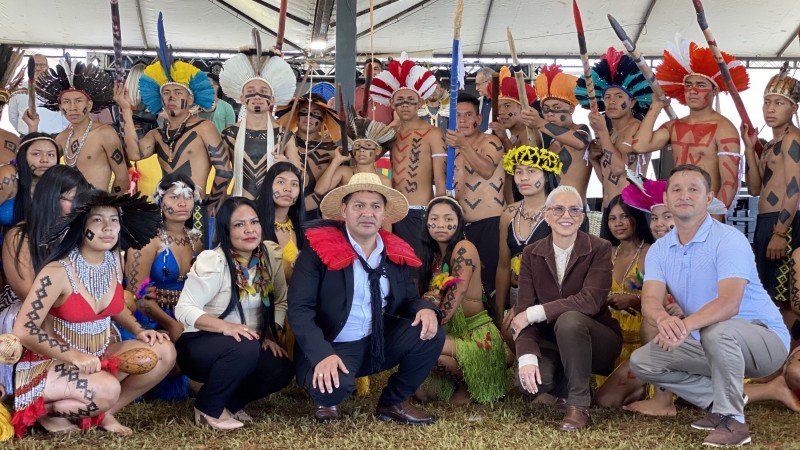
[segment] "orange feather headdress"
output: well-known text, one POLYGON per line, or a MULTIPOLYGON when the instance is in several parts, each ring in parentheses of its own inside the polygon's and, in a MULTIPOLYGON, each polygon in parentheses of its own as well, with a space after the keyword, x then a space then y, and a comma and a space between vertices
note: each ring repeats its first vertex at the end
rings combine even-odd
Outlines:
MULTIPOLYGON (((706 78, 721 92, 727 91, 721 72, 710 48, 700 47, 695 43, 677 36, 675 42, 668 43, 663 55, 663 61, 656 69, 655 75, 666 96, 677 99, 681 104, 685 104, 685 92, 684 81, 689 76, 694 75, 706 78)), ((722 56, 729 69, 733 82, 739 92, 745 90, 749 87, 749 77, 743 64, 735 59, 732 55, 722 52, 722 56)))
POLYGON ((555 98, 563 101, 573 106, 577 106, 579 102, 575 95, 575 89, 578 77, 564 73, 559 65, 552 64, 552 65, 542 67, 541 72, 535 81, 535 89, 542 103, 550 98, 555 98))

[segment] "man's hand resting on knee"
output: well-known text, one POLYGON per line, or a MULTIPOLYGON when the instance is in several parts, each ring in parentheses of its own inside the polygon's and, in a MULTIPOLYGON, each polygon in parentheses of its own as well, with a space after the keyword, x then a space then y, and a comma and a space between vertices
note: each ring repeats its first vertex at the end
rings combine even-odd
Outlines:
POLYGON ((420 340, 428 340, 433 339, 436 335, 438 327, 438 322, 436 314, 433 310, 427 309, 422 309, 416 314, 415 319, 411 326, 415 326, 421 323, 422 324, 420 336, 420 340))
POLYGON ((314 370, 314 377, 312 381, 312 387, 319 390, 323 393, 333 393, 334 388, 339 388, 339 382, 338 371, 340 370, 347 375, 349 372, 343 362, 336 354, 327 357, 318 363, 314 370))

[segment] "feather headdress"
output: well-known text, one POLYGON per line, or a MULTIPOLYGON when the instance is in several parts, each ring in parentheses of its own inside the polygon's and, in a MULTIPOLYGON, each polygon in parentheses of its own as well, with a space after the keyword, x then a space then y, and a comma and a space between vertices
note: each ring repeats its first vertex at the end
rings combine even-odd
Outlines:
POLYGON ((296 85, 296 78, 294 72, 286 61, 277 54, 262 51, 258 30, 253 29, 254 47, 245 49, 240 53, 227 60, 223 65, 223 69, 220 73, 220 84, 224 92, 228 95, 236 97, 242 95, 244 87, 250 81, 259 80, 268 84, 272 91, 274 105, 285 105, 292 99, 296 85))
POLYGON ((523 145, 512 149, 504 156, 502 161, 504 170, 509 174, 513 175, 517 165, 524 165, 537 168, 545 172, 553 173, 557 175, 561 173, 563 165, 558 155, 547 149, 523 145))
POLYGON ((535 89, 542 103, 550 98, 555 98, 577 107, 578 101, 575 95, 575 88, 577 83, 578 77, 564 73, 559 65, 553 64, 541 68, 541 72, 537 77, 535 81, 535 89))
MULTIPOLYGON (((706 78, 721 92, 728 91, 712 52, 709 48, 700 47, 695 43, 682 38, 676 34, 675 41, 668 43, 663 55, 663 62, 656 68, 655 75, 666 96, 677 99, 681 104, 686 104, 684 82, 687 77, 694 75, 706 78)), ((749 83, 749 77, 743 64, 735 59, 732 55, 722 52, 722 56, 729 69, 733 82, 738 91, 747 90, 749 83)))
POLYGON ((12 94, 21 82, 25 72, 20 70, 15 77, 15 70, 19 67, 24 56, 22 51, 5 44, 0 45, 0 106, 5 105, 9 100, 12 94))
POLYGON ((436 78, 430 70, 416 64, 409 59, 406 52, 402 52, 400 58, 389 63, 386 69, 372 79, 369 93, 373 101, 385 105, 389 104, 394 93, 400 89, 409 89, 415 92, 424 100, 431 96, 436 88, 436 78))
POLYGON ((771 95, 779 95, 789 100, 794 104, 800 103, 800 81, 789 76, 788 73, 788 61, 783 64, 783 65, 778 74, 772 77, 765 88, 764 96, 771 95))
POLYGON ((375 120, 365 119, 358 116, 353 106, 349 104, 347 115, 348 121, 347 128, 348 136, 352 141, 363 140, 369 140, 377 143, 382 150, 376 156, 376 160, 392 147, 396 138, 395 130, 387 125, 375 120))
POLYGON ((67 53, 54 69, 50 69, 36 81, 36 95, 43 103, 43 107, 53 111, 59 111, 61 97, 68 92, 80 92, 87 96, 93 103, 92 112, 98 112, 113 105, 113 79, 109 74, 95 66, 76 61, 67 53))
POLYGON ((206 74, 196 67, 188 63, 174 60, 172 48, 166 41, 163 23, 163 15, 159 12, 158 21, 158 38, 159 42, 158 55, 158 61, 146 67, 139 81, 139 90, 142 102, 151 113, 158 114, 163 108, 161 89, 168 85, 180 85, 189 90, 194 99, 194 103, 202 108, 209 109, 214 105, 214 88, 206 74))
POLYGON ((92 209, 100 207, 109 207, 118 209, 120 217, 120 246, 124 251, 129 248, 140 249, 156 236, 161 225, 161 215, 159 207, 140 194, 133 196, 126 194, 119 196, 115 196, 105 191, 93 189, 79 195, 75 201, 76 207, 68 216, 64 217, 54 229, 48 239, 48 243, 53 243, 63 238, 67 245, 77 245, 84 235, 83 230, 77 226, 85 223, 88 215, 92 209))
POLYGON ((650 213, 655 206, 664 205, 664 195, 667 186, 667 182, 663 180, 653 181, 655 180, 645 180, 640 188, 637 184, 631 183, 622 190, 621 195, 623 202, 629 206, 645 212, 650 213))
MULTIPOLYGON (((644 116, 651 104, 652 89, 632 58, 622 52, 610 47, 592 69, 592 77, 594 82, 598 111, 605 111, 604 98, 605 91, 610 88, 617 88, 622 90, 634 100, 632 107, 635 114, 644 116)), ((589 99, 586 87, 586 81, 582 76, 577 82, 575 94, 582 107, 589 110, 589 99)))
MULTIPOLYGON (((500 85, 498 99, 501 100, 511 100, 520 103, 520 96, 518 88, 517 89, 516 79, 512 76, 509 68, 505 66, 502 66, 499 72, 500 85)), ((529 106, 536 100, 537 96, 536 90, 529 83, 524 83, 529 106)), ((489 82, 488 87, 489 96, 492 97, 492 84, 489 82)))
POLYGON ((275 114, 281 127, 291 131, 295 131, 301 116, 299 109, 304 106, 308 107, 309 103, 322 109, 323 113, 322 122, 323 130, 325 130, 333 141, 338 141, 341 137, 341 133, 339 123, 339 116, 333 109, 329 108, 327 104, 322 97, 312 93, 311 99, 306 95, 302 97, 292 99, 285 105, 281 106, 276 109, 275 114), (293 118, 288 116, 291 111, 293 106, 297 102, 299 102, 293 118))
MULTIPOLYGON (((241 96, 246 85, 251 81, 258 80, 268 85, 272 91, 273 105, 283 105, 289 102, 293 96, 296 84, 295 74, 287 62, 279 56, 271 52, 263 52, 258 30, 252 29, 254 48, 235 55, 226 61, 220 74, 220 85, 227 94, 233 96, 241 96)), ((243 191, 243 181, 244 147, 246 138, 247 108, 243 106, 240 111, 239 126, 234 147, 234 195, 241 196, 243 191)), ((271 111, 267 116, 267 167, 271 166, 274 161, 275 138, 273 132, 274 124, 271 111)))

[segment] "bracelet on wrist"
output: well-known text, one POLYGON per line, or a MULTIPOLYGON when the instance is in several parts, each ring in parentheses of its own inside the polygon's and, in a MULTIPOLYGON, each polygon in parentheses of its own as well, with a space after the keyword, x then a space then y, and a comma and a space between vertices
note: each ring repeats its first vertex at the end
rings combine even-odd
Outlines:
POLYGON ((782 238, 787 239, 788 237, 788 233, 786 232, 773 231, 772 235, 778 236, 782 238))

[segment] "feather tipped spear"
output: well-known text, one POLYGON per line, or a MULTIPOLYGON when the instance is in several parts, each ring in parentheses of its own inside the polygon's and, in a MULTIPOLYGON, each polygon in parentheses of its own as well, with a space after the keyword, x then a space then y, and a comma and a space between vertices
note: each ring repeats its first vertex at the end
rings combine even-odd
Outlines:
MULTIPOLYGON (((450 77, 450 113, 448 126, 448 130, 455 131, 457 126, 457 101, 459 84, 463 82, 463 73, 461 69, 463 62, 461 56, 460 37, 460 33, 464 3, 464 0, 458 0, 454 21, 454 29, 452 49, 452 61, 450 77)), ((446 178, 446 191, 448 195, 454 196, 454 176, 455 150, 452 146, 448 146, 447 153, 446 178)))
MULTIPOLYGON (((637 49, 635 44, 630 38, 617 20, 611 14, 607 14, 608 19, 612 27, 628 53, 644 76, 645 77, 653 92, 660 100, 666 102, 666 97, 650 67, 637 49)), ((665 111, 671 120, 675 120, 678 118, 671 105, 667 105, 665 111)))
MULTIPOLYGON (((755 137, 756 130, 751 121, 736 87, 733 81, 727 64, 724 59, 717 43, 710 29, 705 15, 704 8, 701 0, 692 0, 695 9, 697 14, 697 21, 706 39, 710 49, 721 72, 722 78, 733 101, 744 125, 748 126, 748 134, 755 137)), ((763 146, 759 140, 755 139, 755 150, 759 158, 763 150, 763 146)))
MULTIPOLYGON (((516 52, 514 40, 512 33, 511 28, 507 26, 507 36, 513 64, 512 70, 513 70, 521 104, 523 109, 530 109, 530 102, 527 96, 527 92, 525 88, 525 84, 524 75, 516 52)), ((528 145, 536 145, 537 140, 535 135, 536 131, 530 128, 527 128, 528 140, 528 145)), ((493 96, 495 91, 499 93, 499 84, 497 90, 495 90, 493 85, 493 96)))
POLYGON ((591 110, 594 114, 598 112, 598 110, 595 89, 591 70, 588 59, 588 54, 582 21, 581 14, 576 0, 573 0, 573 12, 574 20, 577 31, 577 35, 579 46, 580 58, 582 63, 588 98, 591 110))
MULTIPOLYGON (((120 19, 118 0, 110 0, 112 27, 113 48, 114 54, 115 78, 115 82, 120 85, 124 83, 124 72, 122 60, 121 24, 120 19)), ((119 133, 123 138, 121 141, 124 149, 124 118, 121 113, 119 116, 119 133)))

